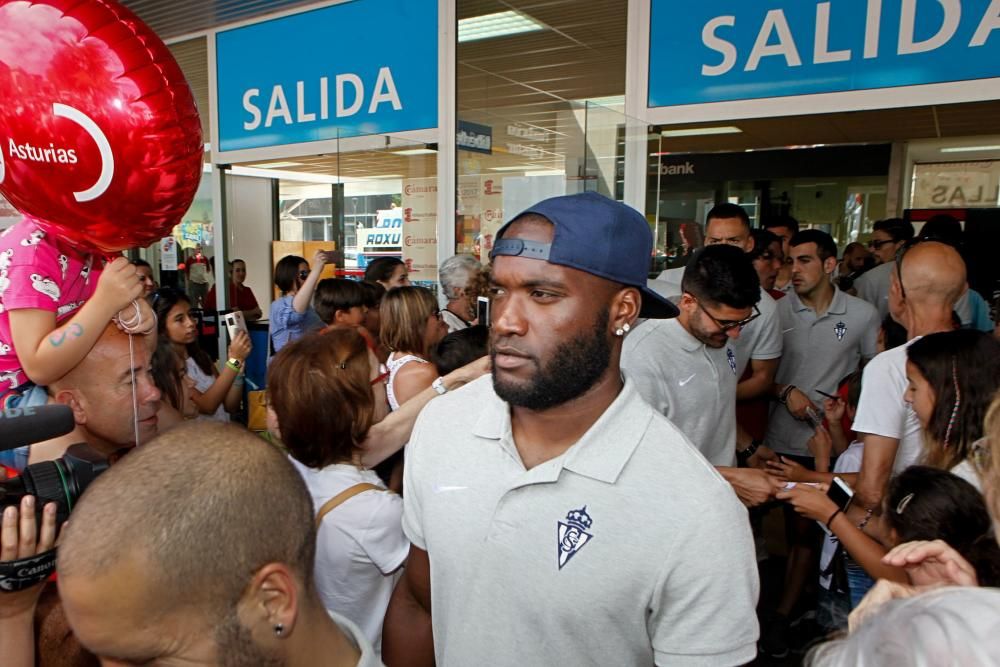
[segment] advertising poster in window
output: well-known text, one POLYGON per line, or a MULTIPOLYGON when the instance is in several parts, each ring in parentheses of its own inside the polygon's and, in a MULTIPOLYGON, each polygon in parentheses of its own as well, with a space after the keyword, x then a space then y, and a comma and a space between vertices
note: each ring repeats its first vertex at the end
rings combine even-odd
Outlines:
POLYGON ((402 258, 408 267, 409 276, 412 281, 428 282, 437 282, 437 178, 432 178, 403 179, 401 203, 402 215, 402 258))

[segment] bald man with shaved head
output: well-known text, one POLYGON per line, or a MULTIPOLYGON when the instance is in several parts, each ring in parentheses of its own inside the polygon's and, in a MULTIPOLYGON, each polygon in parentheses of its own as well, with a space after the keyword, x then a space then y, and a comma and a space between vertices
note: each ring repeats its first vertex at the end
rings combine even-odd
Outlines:
POLYGON ((865 367, 861 397, 853 428, 864 441, 864 455, 852 508, 859 522, 867 520, 878 509, 890 475, 917 462, 922 446, 919 423, 911 408, 902 400, 907 384, 905 372, 906 347, 922 336, 953 329, 953 309, 955 302, 967 288, 965 264, 955 248, 940 242, 924 241, 903 249, 895 264, 896 268, 890 279, 889 307, 892 317, 907 330, 909 342, 905 345, 879 354, 865 367))
POLYGON ((314 509, 302 479, 278 450, 243 429, 216 423, 184 424, 129 454, 89 487, 64 531, 58 559, 59 589, 67 620, 81 643, 108 664, 154 664, 288 666, 369 666, 378 664, 370 645, 356 626, 324 609, 312 581, 315 551, 314 509))

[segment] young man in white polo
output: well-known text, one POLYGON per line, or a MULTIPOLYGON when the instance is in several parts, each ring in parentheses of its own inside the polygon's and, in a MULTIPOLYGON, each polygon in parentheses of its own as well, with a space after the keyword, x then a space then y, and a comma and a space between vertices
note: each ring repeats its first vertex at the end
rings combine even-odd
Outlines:
POLYGON ((422 413, 407 448, 403 527, 413 544, 407 566, 390 604, 384 629, 383 656, 387 664, 488 665, 737 665, 754 659, 758 629, 754 611, 759 586, 747 514, 723 479, 674 426, 645 403, 619 368, 622 339, 638 318, 676 317, 676 307, 646 289, 645 265, 635 259, 650 257, 652 239, 647 221, 634 210, 595 193, 547 199, 517 217, 500 231, 493 253, 492 375, 437 400, 422 413))

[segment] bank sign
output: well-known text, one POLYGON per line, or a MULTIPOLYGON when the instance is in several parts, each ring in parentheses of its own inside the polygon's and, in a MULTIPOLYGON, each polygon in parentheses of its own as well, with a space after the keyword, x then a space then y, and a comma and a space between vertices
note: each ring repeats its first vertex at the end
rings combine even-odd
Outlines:
POLYGON ((228 151, 437 127, 438 0, 354 0, 221 32, 216 34, 216 67, 219 150, 228 151), (385 25, 397 26, 388 32, 385 25))
POLYGON ((650 0, 648 108, 887 88, 1000 77, 1000 0, 701 0, 650 0))

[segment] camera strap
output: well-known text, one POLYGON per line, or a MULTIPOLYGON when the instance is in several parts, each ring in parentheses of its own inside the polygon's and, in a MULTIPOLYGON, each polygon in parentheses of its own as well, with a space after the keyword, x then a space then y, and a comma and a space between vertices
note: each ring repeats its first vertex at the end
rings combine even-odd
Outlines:
POLYGON ((21 591, 43 582, 55 571, 57 549, 53 549, 34 556, 15 560, 0 562, 0 593, 21 591))

